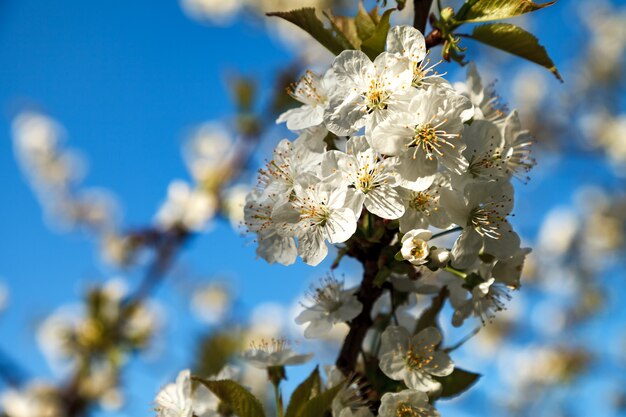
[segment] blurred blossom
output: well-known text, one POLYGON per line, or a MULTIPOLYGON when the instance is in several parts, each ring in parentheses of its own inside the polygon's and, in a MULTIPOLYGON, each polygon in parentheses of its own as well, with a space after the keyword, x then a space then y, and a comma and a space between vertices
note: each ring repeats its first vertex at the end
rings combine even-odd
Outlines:
POLYGON ((537 385, 550 385, 568 382, 573 376, 583 370, 590 359, 587 353, 576 348, 537 346, 532 346, 516 351, 509 351, 507 356, 502 358, 502 375, 513 388, 521 389, 527 387, 537 388, 537 385))
POLYGON ((67 188, 75 181, 80 179, 82 173, 79 167, 83 164, 76 154, 61 147, 65 133, 58 123, 45 115, 34 112, 27 111, 20 114, 14 119, 12 127, 14 146, 17 158, 25 172, 35 187, 42 191, 46 188, 56 188, 60 190, 67 188))
POLYGON ((620 71, 624 60, 626 48, 626 9, 613 6, 606 0, 581 2, 580 13, 590 32, 590 39, 588 49, 588 59, 585 65, 581 66, 585 78, 592 83, 593 79, 608 80, 620 76, 620 71))
POLYGON ((122 390, 114 388, 105 391, 100 397, 99 403, 102 408, 108 411, 115 411, 120 409, 124 404, 124 395, 122 390))
POLYGON ((116 222, 117 204, 115 198, 102 190, 94 189, 79 189, 80 183, 86 171, 86 164, 76 152, 63 147, 64 131, 56 121, 40 113, 27 111, 20 114, 14 119, 12 128, 14 147, 17 159, 47 214, 58 224, 67 228, 83 228, 90 232, 103 233, 113 228, 116 222))
POLYGON ((179 228, 195 232, 203 231, 207 226, 208 222, 213 218, 217 208, 217 201, 215 196, 200 189, 195 189, 183 181, 176 180, 171 182, 168 188, 168 194, 167 199, 162 205, 156 215, 155 221, 162 230, 168 230, 179 228))
POLYGON ((101 256, 108 263, 119 266, 127 266, 134 260, 135 248, 130 238, 126 236, 117 234, 113 231, 102 236, 100 244, 101 256))
POLYGON ((140 303, 129 305, 124 304, 124 298, 127 293, 126 283, 120 279, 114 279, 105 283, 102 287, 93 289, 88 292, 85 304, 75 304, 62 307, 43 321, 38 330, 37 336, 39 344, 53 365, 75 365, 86 354, 96 356, 101 354, 103 361, 101 370, 110 370, 108 361, 115 357, 115 363, 119 364, 123 359, 125 354, 134 350, 146 347, 150 341, 156 329, 160 327, 160 321, 156 306, 140 303))
POLYGON ((60 394, 52 385, 38 381, 33 381, 25 387, 21 389, 9 389, 2 394, 0 401, 7 417, 63 417, 60 394))
MULTIPOLYGON (((119 371, 118 367, 111 363, 107 362, 100 362, 91 366, 88 373, 84 374, 79 383, 78 388, 81 397, 96 400, 106 403, 106 398, 112 399, 111 394, 112 392, 114 397, 119 378, 119 371)), ((110 407, 115 404, 109 403, 110 407)))
POLYGON ((251 313, 250 328, 250 335, 247 344, 248 344, 257 339, 270 339, 279 335, 286 329, 288 315, 285 307, 277 303, 272 303, 268 302, 257 305, 251 313))
POLYGON ((292 350, 291 343, 284 338, 277 339, 262 340, 251 343, 251 347, 242 354, 243 359, 255 367, 263 369, 282 366, 303 364, 308 361, 313 357, 313 353, 300 354, 292 350))
POLYGON ((538 244, 539 248, 537 252, 544 251, 555 256, 559 256, 568 250, 573 241, 578 227, 578 221, 573 211, 567 208, 555 208, 547 214, 539 231, 538 244))
POLYGON ((626 114, 622 114, 614 116, 607 112, 603 111, 598 113, 591 113, 582 118, 580 123, 586 137, 590 142, 591 146, 604 149, 610 161, 616 169, 617 172, 623 176, 626 175, 626 168, 623 166, 626 162, 626 114))
POLYGON ((230 166, 236 155, 234 148, 234 141, 230 133, 224 126, 214 123, 205 123, 194 130, 189 139, 184 143, 183 150, 183 155, 189 170, 194 179, 205 189, 211 191, 216 191, 222 183, 230 177, 230 166))
POLYGON ((541 333, 555 336, 564 331, 566 323, 566 318, 564 308, 554 301, 556 300, 546 300, 536 305, 532 310, 530 319, 535 328, 541 333))
POLYGON ((229 188, 224 192, 222 204, 222 210, 229 220, 232 227, 236 230, 245 230, 244 217, 244 209, 246 197, 250 189, 249 185, 238 184, 229 188))
POLYGON ((547 83, 548 82, 546 73, 541 69, 534 67, 524 67, 520 74, 514 78, 512 87, 513 91, 513 99, 523 115, 531 114, 536 112, 548 92, 547 83))
POLYGON ((181 0, 181 5, 186 14, 192 19, 217 25, 229 25, 234 17, 247 2, 247 0, 181 0))
POLYGON ((208 324, 215 325, 222 322, 230 310, 232 300, 229 292, 225 286, 211 283, 195 291, 192 297, 191 304, 192 311, 196 317, 208 324))

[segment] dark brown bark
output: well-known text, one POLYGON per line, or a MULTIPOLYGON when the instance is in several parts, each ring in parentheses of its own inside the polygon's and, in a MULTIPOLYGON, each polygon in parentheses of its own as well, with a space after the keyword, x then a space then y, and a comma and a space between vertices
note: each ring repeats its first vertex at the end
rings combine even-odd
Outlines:
POLYGON ((375 302, 381 295, 383 290, 381 287, 374 287, 374 280, 378 272, 377 257, 372 260, 366 260, 364 264, 364 270, 363 281, 360 289, 357 295, 358 300, 363 304, 363 308, 360 314, 349 323, 350 330, 343 343, 340 353, 336 362, 337 367, 346 375, 355 371, 357 359, 362 347, 362 344, 367 332, 373 323, 371 316, 372 309, 375 302))
POLYGON ((431 6, 432 4, 432 0, 414 0, 414 17, 413 26, 421 32, 424 33, 425 31, 431 6))

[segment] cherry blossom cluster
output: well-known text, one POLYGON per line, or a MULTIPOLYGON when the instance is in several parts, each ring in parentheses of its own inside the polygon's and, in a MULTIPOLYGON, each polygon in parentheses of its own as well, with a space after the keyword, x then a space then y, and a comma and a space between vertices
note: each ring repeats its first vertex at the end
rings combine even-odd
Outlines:
POLYGON ((299 255, 306 264, 317 265, 327 257, 329 243, 349 246, 358 239, 358 230, 366 216, 374 216, 385 220, 388 227, 396 225, 402 258, 427 275, 433 270, 442 269, 450 273, 437 275, 428 287, 446 285, 452 292, 451 300, 456 311, 454 323, 458 325, 472 313, 486 320, 501 307, 508 287, 517 287, 522 263, 528 250, 520 247, 520 240, 508 220, 513 207, 512 177, 524 178, 534 163, 530 155, 531 136, 520 125, 517 111, 508 112, 490 88, 484 88, 475 67, 470 65, 466 82, 452 85, 429 64, 423 35, 411 26, 398 26, 390 29, 385 51, 372 60, 362 51, 348 50, 339 54, 325 74, 306 73, 289 93, 303 105, 281 115, 278 120, 299 135, 294 141, 284 139, 277 145, 272 158, 260 172, 258 185, 248 196, 245 208, 246 226, 257 235, 257 254, 271 263, 292 264, 299 255), (434 239, 453 232, 460 232, 451 246, 434 245, 434 239))

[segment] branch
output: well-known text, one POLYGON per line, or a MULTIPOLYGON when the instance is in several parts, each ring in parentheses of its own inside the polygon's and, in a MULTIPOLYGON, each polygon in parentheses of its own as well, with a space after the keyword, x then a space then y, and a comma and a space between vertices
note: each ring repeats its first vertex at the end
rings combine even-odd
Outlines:
POLYGON ((414 17, 413 26, 421 32, 424 33, 425 31, 431 6, 432 4, 432 0, 414 0, 414 17))
POLYGON ((372 309, 375 302, 382 294, 383 290, 382 287, 376 287, 372 284, 379 270, 376 259, 365 260, 364 267, 364 275, 362 283, 356 298, 363 304, 362 312, 349 323, 350 330, 344 341, 339 355, 336 362, 337 367, 347 376, 355 371, 357 359, 367 332, 373 323, 371 316, 372 309))
POLYGON ((440 30, 436 28, 434 28, 425 38, 426 49, 429 50, 438 45, 442 44, 444 39, 443 40, 442 34, 440 30))
MULTIPOLYGON (((383 293, 383 286, 375 286, 374 282, 379 270, 379 259, 384 249, 388 248, 394 235, 388 231, 375 243, 359 240, 352 242, 346 249, 346 253, 360 262, 363 266, 363 280, 356 296, 363 306, 361 313, 349 323, 350 329, 344 341, 335 365, 347 376, 355 371, 358 357, 362 349, 363 341, 369 329, 374 324, 371 315, 374 304, 383 293)), ((375 225, 375 227, 384 227, 383 223, 375 225)))
POLYGON ((420 331, 428 327, 434 326, 439 327, 436 320, 444 305, 446 299, 448 295, 447 287, 443 287, 440 291, 437 296, 433 297, 431 301, 431 305, 423 311, 418 320, 416 326, 414 333, 416 334, 420 331))

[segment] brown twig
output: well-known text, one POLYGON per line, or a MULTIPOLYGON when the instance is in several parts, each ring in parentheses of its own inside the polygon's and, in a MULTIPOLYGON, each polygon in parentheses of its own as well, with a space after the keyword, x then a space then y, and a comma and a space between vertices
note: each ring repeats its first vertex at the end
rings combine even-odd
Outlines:
MULTIPOLYGON (((346 250, 347 255, 355 258, 364 266, 363 279, 359 290, 356 296, 363 306, 361 313, 349 323, 350 329, 344 341, 336 362, 337 366, 345 375, 349 375, 355 371, 357 361, 366 333, 373 324, 371 315, 374 304, 383 292, 383 287, 373 284, 379 271, 379 258, 384 249, 388 247, 394 234, 387 231, 376 244, 366 240, 356 239, 346 250)), ((385 227, 382 223, 376 227, 385 227)))
POLYGON ((444 38, 443 40, 442 34, 440 30, 436 28, 435 28, 425 37, 426 49, 430 49, 443 43, 444 38))
POLYGON ((414 0, 414 17, 413 26, 421 32, 424 33, 428 19, 429 14, 432 3, 432 0, 414 0))

